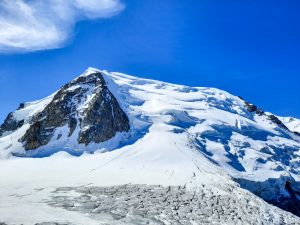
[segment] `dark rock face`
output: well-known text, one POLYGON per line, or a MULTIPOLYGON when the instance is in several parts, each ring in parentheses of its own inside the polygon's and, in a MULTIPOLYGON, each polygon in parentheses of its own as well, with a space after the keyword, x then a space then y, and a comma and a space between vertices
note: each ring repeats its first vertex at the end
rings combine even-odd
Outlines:
POLYGON ((16 109, 19 110, 25 108, 25 104, 24 103, 20 103, 19 107, 16 109))
POLYGON ((50 140, 54 132, 54 128, 48 127, 45 126, 45 122, 44 124, 43 121, 36 121, 36 122, 32 124, 25 134, 21 139, 21 141, 26 141, 25 145, 25 149, 28 150, 35 149, 39 147, 47 144, 50 140))
POLYGON ((261 115, 265 115, 264 111, 260 109, 256 106, 255 105, 250 103, 246 101, 240 96, 238 96, 240 99, 244 101, 245 106, 247 110, 247 111, 251 112, 255 112, 257 114, 261 116, 261 115))
POLYGON ((296 182, 293 178, 283 176, 277 179, 271 178, 263 182, 257 182, 244 179, 233 179, 241 185, 241 187, 246 189, 252 192, 256 195, 260 197, 269 203, 274 205, 284 210, 291 212, 296 215, 300 217, 300 184, 296 182))
POLYGON ((256 106, 245 101, 245 105, 248 111, 250 112, 254 112, 259 115, 262 116, 260 115, 264 115, 264 111, 260 109, 256 106))
POLYGON ((257 115, 262 116, 266 116, 268 120, 269 120, 276 124, 283 129, 289 131, 294 134, 300 136, 300 134, 298 132, 294 132, 290 131, 288 127, 277 117, 271 114, 272 115, 267 115, 264 111, 260 109, 256 106, 255 105, 250 103, 246 101, 241 97, 239 96, 240 99, 244 101, 247 111, 256 113, 257 115))
POLYGON ((124 113, 119 106, 117 101, 107 88, 105 87, 96 90, 95 96, 90 103, 89 102, 90 106, 84 111, 84 115, 81 121, 81 127, 85 129, 80 131, 78 143, 82 143, 86 145, 92 141, 98 143, 108 140, 114 136, 116 132, 129 131, 129 125, 127 116, 124 113))
POLYGON ((19 120, 21 121, 16 120, 13 116, 13 112, 9 113, 4 122, 0 127, 0 137, 6 132, 14 131, 21 127, 22 125, 23 127, 24 121, 25 120, 19 120))
POLYGON ((57 127, 58 128, 67 125, 69 129, 68 137, 73 134, 77 127, 80 128, 78 143, 87 145, 92 142, 98 143, 106 141, 115 136, 117 132, 124 132, 128 131, 130 127, 128 118, 119 105, 117 101, 107 87, 104 78, 100 72, 95 72, 86 76, 81 76, 62 87, 55 95, 50 103, 46 106, 44 110, 32 118, 32 122, 30 127, 20 141, 23 142, 26 150, 30 150, 38 148, 47 144, 52 138, 57 127))
POLYGON ((279 126, 284 129, 289 130, 282 122, 282 121, 277 118, 276 116, 272 115, 268 115, 268 119, 272 121, 272 122, 277 124, 279 126))

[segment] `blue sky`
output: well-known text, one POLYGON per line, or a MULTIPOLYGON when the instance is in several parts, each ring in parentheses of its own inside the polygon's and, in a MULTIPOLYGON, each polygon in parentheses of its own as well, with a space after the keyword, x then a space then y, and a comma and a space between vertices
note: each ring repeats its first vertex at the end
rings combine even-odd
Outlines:
MULTIPOLYGON (((81 0, 76 0, 79 4, 72 8, 72 17, 61 21, 58 18, 52 28, 45 16, 50 15, 41 9, 41 13, 29 21, 34 35, 23 37, 23 28, 30 25, 24 23, 23 15, 14 16, 15 12, 0 4, 0 24, 9 17, 5 14, 11 14, 9 24, 22 29, 12 37, 0 27, 0 106, 0 122, 11 111, 15 110, 20 102, 37 100, 50 94, 82 72, 90 66, 111 71, 116 71, 148 78, 186 85, 216 87, 243 97, 264 109, 279 115, 300 117, 300 2, 296 0, 285 1, 279 0, 268 1, 264 0, 239 1, 209 0, 124 0, 120 2, 112 0, 117 5, 111 5, 109 11, 106 6, 96 12, 95 5, 80 5, 81 0), (6 40, 15 41, 21 39, 17 48, 6 40), (45 24, 37 24, 41 21, 45 24), (61 39, 57 39, 59 33, 61 39)), ((87 0, 93 4, 98 0, 87 0)))

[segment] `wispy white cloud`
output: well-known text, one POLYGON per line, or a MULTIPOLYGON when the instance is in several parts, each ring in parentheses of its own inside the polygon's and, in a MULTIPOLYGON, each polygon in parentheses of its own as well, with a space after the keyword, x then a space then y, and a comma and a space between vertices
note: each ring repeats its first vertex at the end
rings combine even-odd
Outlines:
POLYGON ((24 52, 41 50, 46 49, 50 49, 62 47, 70 37, 75 24, 81 20, 103 18, 111 17, 119 13, 125 7, 119 0, 0 0, 0 52, 24 52))

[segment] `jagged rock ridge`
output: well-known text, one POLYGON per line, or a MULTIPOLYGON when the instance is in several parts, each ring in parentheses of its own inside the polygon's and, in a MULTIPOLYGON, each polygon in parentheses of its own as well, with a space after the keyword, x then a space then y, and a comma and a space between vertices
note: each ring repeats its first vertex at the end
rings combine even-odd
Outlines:
POLYGON ((5 120, 4 119, 4 123, 0 126, 0 137, 6 132, 12 132, 16 130, 22 126, 23 126, 24 122, 24 120, 19 120, 21 121, 16 120, 13 116, 13 112, 9 113, 5 120))
MULTIPOLYGON (((68 137, 72 136, 76 128, 79 130, 77 141, 81 144, 87 145, 93 142, 98 143, 104 142, 115 136, 117 132, 127 132, 130 128, 128 117, 122 110, 117 100, 109 90, 102 75, 99 71, 89 71, 65 85, 55 94, 50 103, 46 105, 44 109, 32 117, 29 122, 29 127, 19 141, 23 143, 26 150, 32 150, 47 145, 54 136, 56 130, 61 127, 68 126, 68 137)), ((10 113, 1 127, 0 134, 5 132, 14 131, 23 126, 24 120, 19 121, 14 118, 12 113, 10 113)), ((63 134, 58 134, 57 139, 61 138, 63 134)), ((23 104, 19 109, 25 108, 23 104)))
POLYGON ((244 101, 246 109, 250 112, 253 112, 260 116, 266 116, 268 120, 269 120, 276 124, 280 127, 288 131, 292 132, 297 135, 300 136, 300 133, 296 131, 294 131, 290 129, 276 116, 272 114, 266 114, 263 110, 259 108, 255 105, 246 101, 241 97, 239 97, 240 99, 244 101))

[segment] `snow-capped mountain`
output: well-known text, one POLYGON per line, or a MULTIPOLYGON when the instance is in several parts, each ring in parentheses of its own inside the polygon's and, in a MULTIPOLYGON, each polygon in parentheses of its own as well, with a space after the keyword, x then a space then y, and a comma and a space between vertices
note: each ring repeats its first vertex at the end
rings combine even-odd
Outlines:
MULTIPOLYGON (((195 200, 200 208, 185 219, 177 213, 177 220, 165 217, 175 212, 157 212, 141 218, 135 213, 127 212, 118 220, 106 211, 101 211, 106 224, 146 224, 146 220, 154 224, 174 224, 172 221, 182 221, 178 224, 206 224, 204 218, 219 224, 300 224, 300 218, 285 211, 300 215, 300 149, 299 120, 279 117, 265 112, 249 102, 218 89, 212 88, 182 86, 115 73, 90 68, 82 75, 60 88, 57 92, 39 101, 21 104, 17 111, 9 114, 0 129, 0 200, 7 203, 0 205, 0 222, 30 224, 49 221, 68 222, 72 224, 93 224, 97 218, 94 211, 85 214, 77 212, 71 219, 65 211, 79 210, 85 203, 62 209, 52 208, 50 198, 55 187, 70 187, 111 186, 133 184, 129 189, 144 190, 144 187, 133 185, 162 185, 162 187, 150 186, 159 194, 164 193, 164 186, 177 186, 184 187, 184 196, 189 196, 186 191, 196 190, 199 202, 195 200), (200 206, 205 198, 215 199, 211 196, 223 196, 210 206, 221 204, 222 210, 216 209, 217 213, 207 212, 200 206), (37 217, 20 215, 11 216, 15 213, 12 205, 17 205, 25 213, 33 210, 38 212, 37 217), (234 199, 243 199, 229 205, 225 202, 234 199), (260 200, 260 198, 285 210, 280 209, 260 200), (197 212, 203 212, 203 219, 197 212), (52 215, 60 215, 59 219, 52 215)), ((90 202, 105 201, 93 194, 94 188, 87 191, 95 197, 90 202)), ((167 189, 177 197, 177 189, 167 189)), ((128 196, 135 194, 124 188, 128 196)), ((88 190, 69 189, 82 193, 88 190)), ((100 193, 108 193, 107 189, 101 189, 100 193)), ((188 205, 184 208, 190 211, 192 206, 188 205)), ((65 197, 64 202, 70 201, 65 197)))
POLYGON ((87 71, 87 72, 60 88, 57 92, 46 98, 39 101, 23 104, 21 104, 16 112, 9 114, 0 128, 0 135, 6 144, 2 147, 10 154, 39 156, 52 154, 56 151, 60 151, 62 146, 68 151, 74 154, 88 149, 98 149, 94 146, 88 145, 92 143, 97 144, 112 141, 113 137, 117 136, 129 130, 129 123, 128 118, 119 105, 116 99, 108 89, 103 77, 100 72, 87 71), (6 140, 14 140, 10 142, 6 140))

